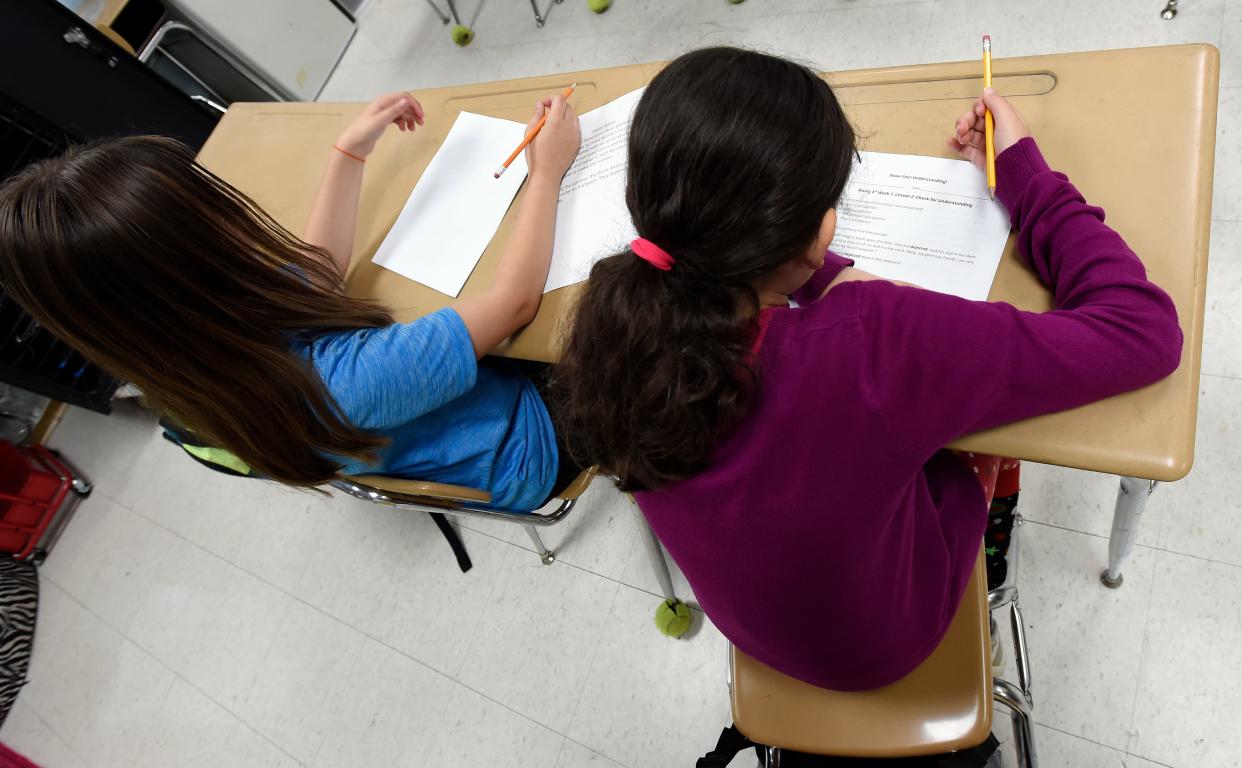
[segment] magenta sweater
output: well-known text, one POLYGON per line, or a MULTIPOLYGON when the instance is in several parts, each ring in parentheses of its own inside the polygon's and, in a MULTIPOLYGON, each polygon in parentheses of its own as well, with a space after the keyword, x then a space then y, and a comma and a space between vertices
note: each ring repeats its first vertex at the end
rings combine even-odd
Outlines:
POLYGON ((748 654, 786 674, 830 689, 855 690, 884 686, 906 675, 934 650, 951 621, 978 556, 987 513, 977 479, 943 446, 966 433, 1081 405, 1155 382, 1178 367, 1182 339, 1174 306, 1162 289, 1147 281, 1143 264, 1062 174, 1051 172, 1032 139, 1024 139, 997 158, 998 194, 1011 215, 1022 257, 1055 294, 1056 311, 1029 313, 1001 303, 976 302, 881 281, 844 283, 818 298, 845 262, 835 256, 795 296, 802 308, 774 308, 757 359, 762 384, 749 417, 717 450, 707 471, 666 489, 636 494, 643 513, 687 577, 704 611, 727 638, 748 654))

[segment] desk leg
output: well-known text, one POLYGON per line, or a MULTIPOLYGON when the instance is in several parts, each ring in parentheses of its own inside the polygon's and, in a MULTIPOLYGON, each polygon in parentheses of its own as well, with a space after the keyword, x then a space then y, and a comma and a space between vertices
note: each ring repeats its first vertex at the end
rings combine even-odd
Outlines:
POLYGON ((1102 572, 1100 578, 1105 587, 1116 589, 1124 582, 1120 567, 1132 551, 1148 498, 1157 486, 1157 481, 1122 476, 1120 482, 1109 545, 1109 567, 1102 572))

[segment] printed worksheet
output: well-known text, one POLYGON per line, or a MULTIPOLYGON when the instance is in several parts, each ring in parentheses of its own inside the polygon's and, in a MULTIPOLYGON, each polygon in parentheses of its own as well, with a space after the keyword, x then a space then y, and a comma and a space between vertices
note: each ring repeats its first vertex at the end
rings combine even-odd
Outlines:
POLYGON ((1011 227, 1003 204, 990 199, 984 174, 967 161, 863 151, 854 165, 847 187, 838 208, 838 223, 831 250, 854 260, 857 267, 873 274, 973 300, 986 300, 1011 227))
POLYGON ((630 123, 643 89, 638 89, 580 116, 581 147, 577 157, 566 173, 560 188, 553 253, 544 293, 585 280, 595 262, 626 247, 636 236, 624 199, 627 162, 627 147, 630 123))
POLYGON ((498 160, 525 138, 525 124, 462 111, 410 195, 396 221, 371 260, 376 264, 456 298, 489 244, 527 174, 526 153, 520 153, 500 180, 493 177, 498 160))

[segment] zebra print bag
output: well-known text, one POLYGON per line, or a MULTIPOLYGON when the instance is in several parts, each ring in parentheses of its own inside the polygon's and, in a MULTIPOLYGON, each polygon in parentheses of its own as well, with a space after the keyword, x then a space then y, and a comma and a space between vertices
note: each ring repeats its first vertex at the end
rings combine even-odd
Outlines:
POLYGON ((38 601, 38 578, 36 569, 32 562, 15 560, 6 555, 0 555, 0 725, 4 722, 19 692, 25 683, 31 655, 38 601))

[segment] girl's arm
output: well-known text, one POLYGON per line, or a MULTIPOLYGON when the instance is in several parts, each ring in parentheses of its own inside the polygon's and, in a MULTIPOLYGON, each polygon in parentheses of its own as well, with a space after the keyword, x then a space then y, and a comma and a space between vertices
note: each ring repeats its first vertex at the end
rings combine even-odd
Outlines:
MULTIPOLYGON (((967 301, 954 297, 880 282, 847 284, 834 289, 858 301, 860 337, 866 347, 860 380, 878 419, 921 460, 959 435, 1042 414, 1068 409, 1153 383, 1174 371, 1179 364, 1182 341, 1176 310, 1168 295, 1148 279, 1141 261, 1118 234, 1103 223, 1103 211, 1088 204, 1065 176, 1050 170, 1030 136, 1022 135, 1009 142, 998 141, 998 196, 1010 212, 1021 255, 1053 293, 1056 308, 1048 313, 1022 312, 1007 304, 967 301)), ((974 119, 959 121, 957 145, 972 160, 979 155, 974 119)), ((986 95, 999 129, 1016 112, 994 93, 986 95)))
POLYGON ((459 300, 453 306, 467 327, 477 356, 481 357, 533 319, 540 303, 550 264, 560 181, 577 154, 580 139, 577 115, 562 96, 545 99, 537 105, 531 126, 547 111, 548 118, 543 128, 527 150, 529 173, 516 226, 502 255, 491 288, 484 294, 459 300))
POLYGON ((340 276, 343 280, 351 260, 355 234, 359 199, 365 159, 374 149, 377 141, 389 124, 395 124, 403 131, 411 131, 425 120, 421 106, 409 93, 399 92, 379 97, 366 108, 341 135, 331 153, 328 164, 303 235, 306 242, 323 248, 330 254, 340 276))

